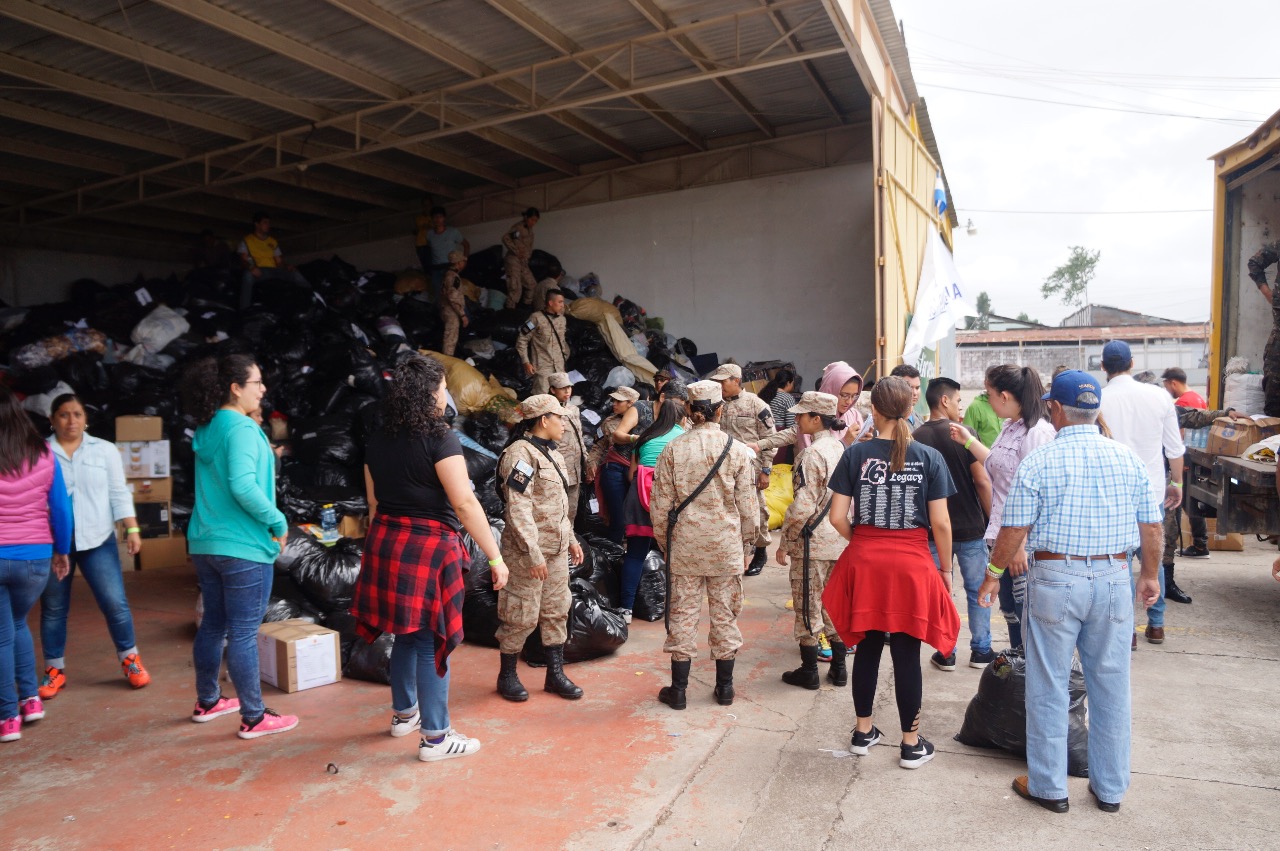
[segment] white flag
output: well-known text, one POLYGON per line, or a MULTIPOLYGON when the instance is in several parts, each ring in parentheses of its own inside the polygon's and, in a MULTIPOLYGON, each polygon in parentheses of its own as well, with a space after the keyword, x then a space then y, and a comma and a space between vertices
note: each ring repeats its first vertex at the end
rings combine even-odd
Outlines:
POLYGON ((927 246, 916 297, 915 308, 904 346, 903 363, 913 363, 923 349, 946 337, 963 317, 979 315, 970 299, 949 252, 937 229, 933 228, 927 246))

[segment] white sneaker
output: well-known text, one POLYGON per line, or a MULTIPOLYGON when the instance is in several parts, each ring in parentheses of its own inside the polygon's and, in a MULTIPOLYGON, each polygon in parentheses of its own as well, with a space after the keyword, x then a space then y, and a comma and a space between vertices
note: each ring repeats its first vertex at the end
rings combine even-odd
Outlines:
POLYGON ((391 736, 396 737, 403 737, 419 730, 421 718, 420 711, 415 708, 413 715, 407 718, 403 718, 397 713, 393 712, 390 729, 391 736))
POLYGON ((424 761, 434 761, 466 756, 473 754, 481 748, 481 743, 478 739, 468 738, 450 728, 445 734, 442 742, 434 744, 430 742, 424 737, 420 740, 419 751, 419 760, 424 761))
POLYGON ((632 610, 628 609, 620 609, 619 611, 625 623, 630 624, 632 621, 633 614, 632 610))

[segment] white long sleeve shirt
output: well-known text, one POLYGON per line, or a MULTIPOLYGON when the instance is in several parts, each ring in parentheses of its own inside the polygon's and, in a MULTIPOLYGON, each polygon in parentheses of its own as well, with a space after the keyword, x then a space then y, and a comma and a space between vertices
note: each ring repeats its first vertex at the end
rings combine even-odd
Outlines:
POLYGON ((123 464, 117 448, 113 443, 85 434, 82 443, 72 456, 68 455, 53 435, 46 440, 59 461, 66 486, 72 502, 74 522, 74 550, 83 551, 100 546, 114 534, 116 521, 137 515, 124 474, 123 464))
POLYGON ((1153 493, 1162 503, 1166 485, 1165 459, 1181 458, 1186 452, 1182 438, 1172 397, 1162 388, 1137 382, 1128 373, 1112 377, 1102 392, 1101 411, 1115 439, 1131 448, 1139 457, 1147 468, 1153 493))

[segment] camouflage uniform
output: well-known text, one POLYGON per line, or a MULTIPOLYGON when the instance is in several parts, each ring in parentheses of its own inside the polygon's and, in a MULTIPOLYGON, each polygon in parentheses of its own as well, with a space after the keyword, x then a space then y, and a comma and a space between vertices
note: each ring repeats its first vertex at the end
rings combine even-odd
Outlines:
POLYGON ((532 304, 537 309, 541 309, 546 305, 547 295, 548 291, 561 288, 558 280, 554 278, 547 278, 538 282, 534 292, 532 304))
POLYGON ((830 638, 838 635, 822 603, 822 592, 836 561, 845 549, 845 542, 825 516, 815 524, 810 540, 809 555, 809 627, 805 626, 803 581, 804 573, 804 540, 801 530, 827 507, 831 495, 826 484, 844 454, 844 445, 829 432, 823 431, 814 436, 812 444, 801 454, 794 468, 793 480, 795 496, 786 513, 781 530, 784 550, 791 559, 790 576, 795 619, 794 637, 801 646, 817 645, 817 633, 825 631, 830 638))
MULTIPOLYGON (((1274 417, 1280 416, 1280 277, 1270 286, 1272 294, 1273 327, 1264 349, 1263 360, 1264 411, 1267 416, 1274 417)), ((1267 286, 1266 269, 1280 261, 1280 240, 1263 246, 1247 263, 1249 276, 1258 287, 1267 286)))
POLYGON ((465 315, 465 298, 461 286, 461 277, 456 270, 450 269, 444 273, 439 309, 444 325, 443 339, 441 352, 450 357, 454 356, 459 337, 461 322, 465 315))
POLYGON ((575 521, 579 501, 580 485, 582 481, 586 455, 585 444, 583 439, 580 412, 577 406, 567 401, 563 406, 572 413, 564 416, 565 424, 564 434, 557 447, 565 462, 564 472, 569 485, 567 495, 569 520, 571 524, 575 521))
POLYGON ((534 233, 522 220, 515 223, 501 239, 506 250, 504 260, 507 294, 504 307, 508 309, 515 307, 518 303, 532 304, 532 300, 537 283, 529 267, 528 262, 534 247, 534 233))
POLYGON ((497 473, 506 497, 505 528, 501 538, 501 554, 509 570, 508 584, 499 592, 498 613, 500 624, 496 634, 502 653, 518 654, 535 627, 540 627, 544 646, 562 646, 567 639, 567 620, 570 608, 568 549, 574 540, 562 474, 566 463, 554 444, 531 436, 510 445, 500 456, 497 473), (545 562, 549 576, 544 580, 535 579, 529 571, 545 562), (513 473, 527 482, 523 493, 513 479, 513 473), (545 456, 538 446, 548 450, 545 456))
POLYGON ((540 310, 532 315, 522 327, 517 340, 516 349, 522 363, 533 365, 535 369, 531 395, 549 393, 548 379, 552 373, 564 371, 569 352, 566 337, 566 318, 562 315, 552 315, 540 310))
MULTIPOLYGON (((736 620, 742 604, 743 551, 757 537, 758 499, 755 484, 756 467, 750 452, 736 442, 712 481, 682 513, 672 534, 671 549, 666 555, 671 581, 669 634, 663 649, 676 661, 692 660, 697 654, 696 634, 703 597, 707 600, 710 620, 709 647, 714 660, 732 660, 743 641, 736 620)), ((724 448, 726 436, 716 423, 701 423, 668 444, 657 460, 650 508, 656 542, 665 549, 669 514, 699 486, 724 448)))
MULTIPOLYGON (((737 397, 725 398, 720 422, 725 432, 737 440, 747 443, 753 443, 770 436, 777 434, 770 406, 753 393, 743 391, 737 397)), ((760 516, 756 538, 747 543, 748 548, 768 547, 771 543, 768 521, 768 509, 766 501, 762 498, 758 500, 760 516)), ((763 467, 771 467, 776 449, 762 449, 757 456, 754 472, 759 473, 763 467)))

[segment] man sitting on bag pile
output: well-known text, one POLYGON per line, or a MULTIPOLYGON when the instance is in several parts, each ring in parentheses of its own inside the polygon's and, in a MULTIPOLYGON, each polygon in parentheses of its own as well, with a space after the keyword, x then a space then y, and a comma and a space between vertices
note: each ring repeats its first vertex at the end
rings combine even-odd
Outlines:
POLYGON ((565 305, 563 293, 557 289, 547 290, 546 299, 542 311, 531 315, 529 319, 521 328, 516 345, 517 352, 527 375, 534 376, 530 395, 548 394, 549 389, 549 378, 553 373, 566 371, 565 364, 570 354, 566 336, 567 321, 564 315, 565 305))
MULTIPOLYGON (((707 380, 719 382, 722 389, 724 411, 721 418, 721 427, 729 436, 744 443, 753 443, 776 432, 771 407, 753 393, 742 390, 742 368, 736 364, 724 363, 708 376, 707 380)), ((771 540, 769 529, 767 503, 762 496, 759 500, 760 518, 753 556, 744 576, 756 576, 762 572, 771 540)), ((772 463, 776 450, 770 449, 757 452, 757 490, 762 491, 768 488, 772 463)))

